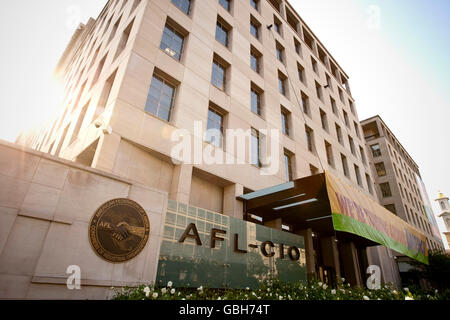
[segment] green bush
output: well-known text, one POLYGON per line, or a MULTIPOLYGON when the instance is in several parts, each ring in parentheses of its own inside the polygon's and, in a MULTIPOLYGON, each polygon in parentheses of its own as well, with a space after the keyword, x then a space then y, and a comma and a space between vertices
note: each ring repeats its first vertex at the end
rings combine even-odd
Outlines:
POLYGON ((385 285, 377 290, 371 290, 364 288, 359 288, 351 287, 348 283, 340 282, 336 288, 331 288, 321 282, 301 283, 284 283, 277 279, 273 279, 262 282, 259 288, 255 290, 245 289, 213 289, 201 287, 197 288, 175 288, 170 281, 165 287, 156 287, 152 285, 142 285, 136 288, 127 288, 117 289, 111 288, 115 292, 113 298, 117 300, 446 300, 450 298, 450 290, 447 290, 442 293, 438 291, 422 291, 418 290, 413 292, 406 288, 399 290, 394 289, 392 285, 385 285))

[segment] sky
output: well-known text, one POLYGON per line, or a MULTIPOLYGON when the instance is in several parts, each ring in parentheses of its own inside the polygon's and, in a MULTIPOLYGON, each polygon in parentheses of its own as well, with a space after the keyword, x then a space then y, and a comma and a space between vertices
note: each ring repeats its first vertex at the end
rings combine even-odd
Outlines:
MULTIPOLYGON (((360 120, 379 114, 418 165, 435 212, 439 214, 439 208, 433 200, 439 190, 450 197, 450 170, 448 166, 450 157, 449 138, 450 102, 450 61, 447 56, 450 51, 450 0, 289 0, 293 6, 347 74, 360 120)), ((86 22, 90 16, 96 18, 107 0, 16 0, 12 1, 0 1, 0 37, 2 45, 0 67, 0 138, 13 142, 21 131, 41 125, 59 111, 57 103, 61 97, 55 93, 57 86, 51 79, 53 70, 79 22, 86 22)), ((439 226, 443 226, 442 220, 438 218, 439 226)))

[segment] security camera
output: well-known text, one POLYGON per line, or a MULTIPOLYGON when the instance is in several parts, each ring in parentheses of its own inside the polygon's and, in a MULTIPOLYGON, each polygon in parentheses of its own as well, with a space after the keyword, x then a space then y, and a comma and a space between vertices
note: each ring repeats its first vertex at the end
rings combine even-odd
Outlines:
POLYGON ((107 126, 109 127, 103 128, 103 133, 106 134, 110 134, 112 133, 112 129, 111 126, 107 126))
POLYGON ((98 128, 102 127, 103 125, 103 121, 100 119, 96 119, 94 122, 95 127, 98 128))

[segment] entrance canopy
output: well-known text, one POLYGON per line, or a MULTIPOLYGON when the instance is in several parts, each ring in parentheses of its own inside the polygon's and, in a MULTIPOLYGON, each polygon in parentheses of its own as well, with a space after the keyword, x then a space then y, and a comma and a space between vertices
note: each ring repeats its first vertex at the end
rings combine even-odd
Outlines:
POLYGON ((244 201, 247 216, 254 215, 261 217, 265 222, 281 218, 284 224, 292 226, 297 230, 310 228, 321 235, 331 236, 335 234, 340 241, 351 241, 360 246, 368 246, 383 245, 400 253, 424 263, 428 263, 428 255, 425 235, 389 211, 366 195, 329 172, 299 179, 283 184, 243 195, 237 198, 244 201))

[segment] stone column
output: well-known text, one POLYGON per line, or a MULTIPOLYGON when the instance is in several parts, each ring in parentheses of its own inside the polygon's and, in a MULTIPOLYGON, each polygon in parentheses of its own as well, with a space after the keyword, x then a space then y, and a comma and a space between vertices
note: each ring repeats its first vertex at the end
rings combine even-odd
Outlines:
POLYGON ((321 238, 320 241, 322 250, 321 254, 323 263, 325 267, 330 267, 334 268, 336 274, 336 278, 341 276, 339 260, 339 255, 336 241, 336 237, 332 236, 333 237, 321 238))
POLYGON ((312 235, 313 233, 311 228, 307 228, 309 229, 300 230, 295 232, 295 233, 304 237, 305 249, 306 259, 306 263, 307 279, 310 280, 314 280, 312 279, 316 276, 315 263, 315 259, 313 243, 313 239, 312 235))
POLYGON ((239 184, 232 184, 224 188, 223 205, 223 214, 234 218, 243 219, 244 214, 243 209, 243 202, 235 198, 241 195, 244 193, 244 189, 243 185, 239 184))
POLYGON ((342 256, 344 268, 344 276, 347 282, 348 282, 353 286, 361 287, 362 283, 362 279, 360 270, 360 263, 357 250, 353 242, 349 242, 344 244, 343 245, 342 256))
POLYGON ((119 149, 120 144, 121 140, 121 136, 115 132, 101 136, 95 154, 92 164, 92 167, 98 169, 108 172, 112 172, 114 167, 116 156, 119 149))
POLYGON ((191 186, 193 165, 183 164, 174 167, 173 175, 172 180, 171 187, 169 195, 169 199, 177 201, 185 204, 189 204, 190 198, 191 186))

